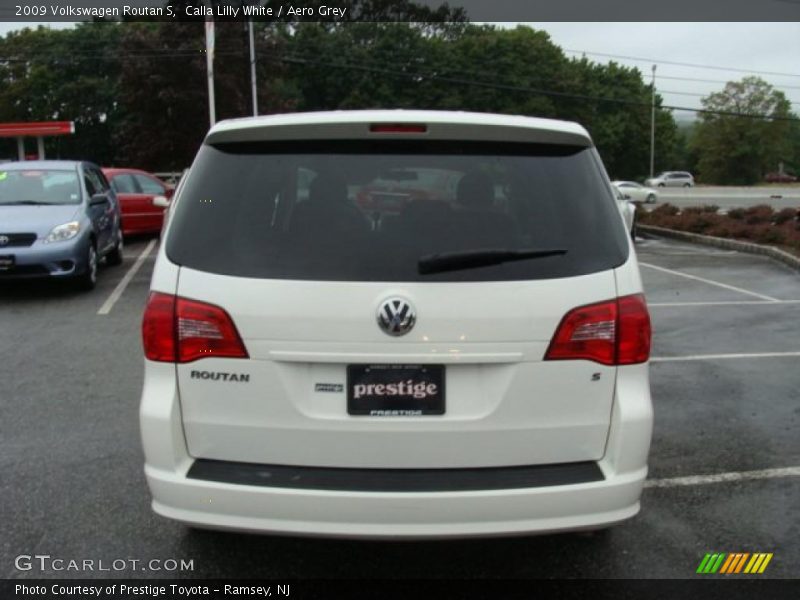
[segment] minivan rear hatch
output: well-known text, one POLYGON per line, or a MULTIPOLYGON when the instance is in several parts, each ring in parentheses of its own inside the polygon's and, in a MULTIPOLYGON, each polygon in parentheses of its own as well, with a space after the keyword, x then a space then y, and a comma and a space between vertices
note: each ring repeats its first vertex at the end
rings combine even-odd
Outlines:
MULTIPOLYGON (((180 267, 177 296, 203 304, 232 323, 246 352, 246 357, 203 355, 176 366, 185 432, 190 454, 197 458, 269 464, 345 467, 437 468, 551 464, 599 460, 605 451, 617 368, 591 360, 543 360, 556 330, 570 309, 616 299, 614 268, 627 261, 628 242, 599 160, 585 133, 534 128, 419 123, 414 131, 370 127, 369 121, 331 128, 296 125, 291 135, 253 125, 211 135, 200 151, 177 201, 166 239, 167 257, 180 267)), ((180 322, 191 335, 215 335, 195 316, 180 322)))

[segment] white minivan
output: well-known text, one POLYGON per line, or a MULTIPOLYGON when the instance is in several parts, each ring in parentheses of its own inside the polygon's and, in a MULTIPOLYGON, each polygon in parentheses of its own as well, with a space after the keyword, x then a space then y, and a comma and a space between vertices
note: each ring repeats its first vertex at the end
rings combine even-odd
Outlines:
POLYGON ((404 538, 490 535, 602 528, 636 515, 646 474, 652 424, 649 378, 650 323, 633 246, 618 212, 607 175, 587 131, 575 123, 503 115, 425 111, 336 111, 222 121, 210 130, 176 198, 158 256, 143 321, 145 373, 140 413, 146 475, 156 513, 198 527, 308 535, 404 538))

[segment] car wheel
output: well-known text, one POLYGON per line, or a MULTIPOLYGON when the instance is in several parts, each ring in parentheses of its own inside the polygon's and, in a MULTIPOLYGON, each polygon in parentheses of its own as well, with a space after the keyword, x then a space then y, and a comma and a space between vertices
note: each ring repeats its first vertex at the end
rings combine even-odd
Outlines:
POLYGON ((646 198, 646 203, 654 203, 656 202, 656 198, 655 194, 648 194, 646 198))
POLYGON ((86 291, 92 290, 96 286, 98 267, 98 258, 94 243, 90 243, 86 255, 86 271, 82 274, 78 276, 76 281, 79 288, 86 291))
POLYGON ((660 183, 659 182, 658 187, 663 187, 661 188, 665 187, 665 184, 664 183, 660 183))
POLYGON ((685 188, 689 188, 693 186, 689 183, 685 183, 683 187, 685 188))
POLYGON ((118 240, 116 245, 109 253, 106 257, 106 262, 108 265, 115 266, 122 264, 123 260, 123 249, 124 245, 123 236, 122 232, 120 230, 118 240))

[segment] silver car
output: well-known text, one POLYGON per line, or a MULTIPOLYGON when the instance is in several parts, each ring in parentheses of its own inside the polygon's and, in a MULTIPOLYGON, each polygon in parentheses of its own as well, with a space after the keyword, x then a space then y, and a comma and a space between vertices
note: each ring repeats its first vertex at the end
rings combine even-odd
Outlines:
POLYGON ((678 171, 666 171, 661 173, 656 177, 645 180, 644 184, 648 187, 693 187, 695 184, 692 174, 688 172, 678 171))

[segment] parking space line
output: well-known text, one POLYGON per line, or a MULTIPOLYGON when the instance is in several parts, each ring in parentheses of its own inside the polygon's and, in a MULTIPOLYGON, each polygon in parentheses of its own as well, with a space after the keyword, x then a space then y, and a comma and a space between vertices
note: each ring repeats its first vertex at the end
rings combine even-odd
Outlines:
POLYGON ((771 305, 794 304, 800 304, 800 300, 751 300, 743 301, 719 301, 697 302, 677 302, 655 303, 647 303, 648 307, 704 307, 750 305, 771 305))
POLYGON ((800 477, 800 466, 749 471, 720 473, 716 474, 645 480, 644 488, 665 488, 701 485, 717 483, 745 481, 749 480, 772 479, 792 477, 800 477))
POLYGON ((766 353, 749 353, 727 354, 692 355, 682 356, 673 356, 651 357, 649 362, 672 362, 691 361, 714 360, 741 359, 766 358, 773 358, 800 357, 800 352, 770 352, 766 353))
POLYGON ((719 282, 658 266, 648 263, 640 262, 639 265, 645 267, 686 278, 702 282, 711 285, 759 298, 763 300, 778 302, 779 300, 775 298, 747 290, 719 282))
POLYGON ((97 312, 98 315, 108 315, 114 305, 119 299, 132 279, 136 274, 156 244, 156 240, 151 240, 125 275, 112 292, 104 303, 97 312))

